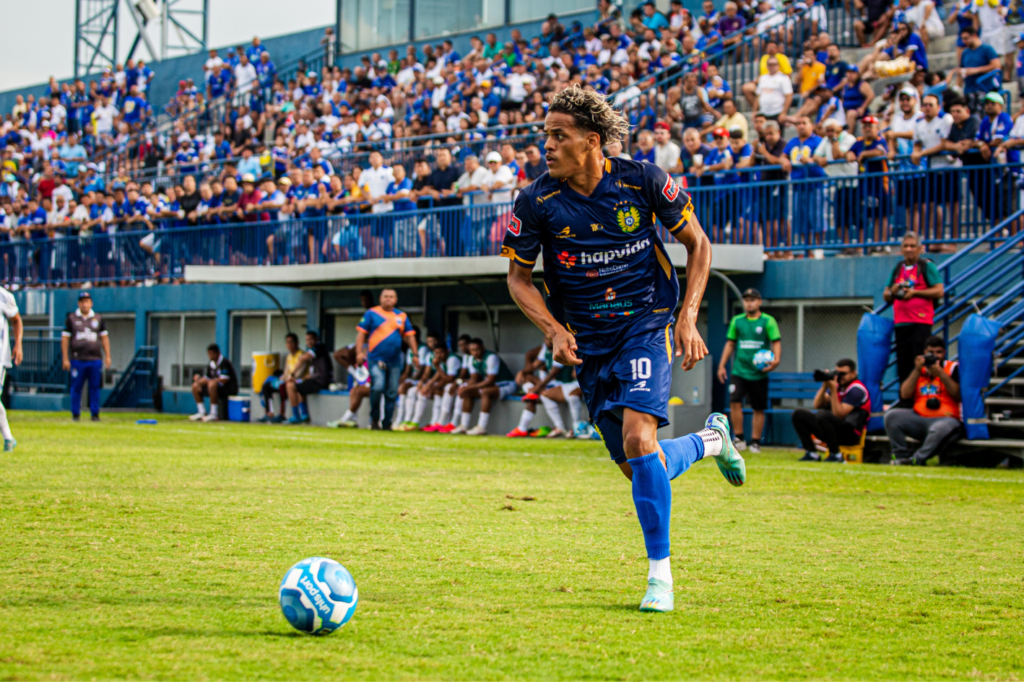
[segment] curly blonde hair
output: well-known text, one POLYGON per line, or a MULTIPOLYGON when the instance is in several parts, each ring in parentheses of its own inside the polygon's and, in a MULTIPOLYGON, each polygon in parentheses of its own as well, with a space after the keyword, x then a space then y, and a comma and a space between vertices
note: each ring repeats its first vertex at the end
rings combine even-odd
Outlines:
POLYGON ((554 96, 549 108, 549 113, 564 113, 572 116, 577 126, 585 130, 598 133, 602 147, 613 141, 619 141, 628 135, 630 127, 626 119, 619 113, 615 111, 602 95, 592 90, 585 90, 576 83, 554 96))

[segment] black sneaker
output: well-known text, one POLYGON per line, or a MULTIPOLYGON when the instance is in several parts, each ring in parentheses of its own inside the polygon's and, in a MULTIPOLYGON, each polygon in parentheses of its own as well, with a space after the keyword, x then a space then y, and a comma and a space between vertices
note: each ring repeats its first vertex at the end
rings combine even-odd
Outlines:
POLYGON ((74 415, 72 416, 73 422, 79 422, 80 420, 80 415, 74 415))
POLYGON ((821 461, 820 456, 816 452, 812 452, 808 451, 799 461, 804 462, 816 462, 821 461))
POLYGON ((100 416, 97 414, 95 414, 91 416, 91 421, 95 422, 99 422, 100 420, 100 416))
POLYGON ((845 459, 841 453, 831 453, 828 457, 821 461, 827 462, 834 463, 845 463, 845 459))

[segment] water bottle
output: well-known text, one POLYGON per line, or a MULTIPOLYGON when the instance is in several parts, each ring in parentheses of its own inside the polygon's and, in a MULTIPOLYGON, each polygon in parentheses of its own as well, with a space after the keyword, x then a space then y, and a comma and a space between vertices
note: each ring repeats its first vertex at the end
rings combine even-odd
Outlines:
POLYGON ((699 390, 697 386, 694 386, 692 392, 692 403, 690 404, 696 405, 700 405, 699 396, 699 390))

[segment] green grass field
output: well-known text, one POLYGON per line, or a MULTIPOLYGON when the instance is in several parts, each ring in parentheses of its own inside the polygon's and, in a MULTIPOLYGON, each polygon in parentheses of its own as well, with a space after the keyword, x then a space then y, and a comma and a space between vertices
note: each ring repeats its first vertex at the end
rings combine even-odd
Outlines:
POLYGON ((332 431, 327 429, 195 424, 177 416, 161 416, 159 426, 136 426, 135 415, 105 415, 103 423, 73 425, 66 415, 14 412, 10 416, 20 447, 0 459, 0 680, 45 679, 675 679, 1021 679, 1024 675, 1024 476, 1018 471, 797 464, 794 451, 773 451, 748 459, 748 486, 734 490, 708 461, 674 481, 673 556, 677 610, 670 614, 641 614, 636 610, 645 587, 647 563, 628 484, 598 444, 332 431), (351 623, 327 638, 294 633, 277 606, 277 587, 288 566, 313 554, 331 557, 348 566, 360 588, 360 605, 351 623))

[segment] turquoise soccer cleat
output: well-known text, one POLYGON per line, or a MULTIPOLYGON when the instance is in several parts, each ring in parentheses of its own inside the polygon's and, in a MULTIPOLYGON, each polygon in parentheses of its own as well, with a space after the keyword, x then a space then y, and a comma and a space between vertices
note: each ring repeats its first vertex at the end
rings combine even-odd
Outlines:
POLYGON ((656 578, 650 578, 648 582, 648 588, 640 606, 640 611, 645 612, 668 612, 674 610, 674 594, 671 586, 667 583, 656 578))
POLYGON ((738 487, 744 485, 746 477, 745 461, 734 446, 731 431, 727 417, 720 413, 712 413, 706 421, 706 428, 718 431, 723 439, 722 453, 714 458, 722 474, 730 484, 738 487))
POLYGON ((14 450, 17 445, 17 441, 13 437, 10 439, 5 439, 3 449, 4 452, 10 452, 14 450))

